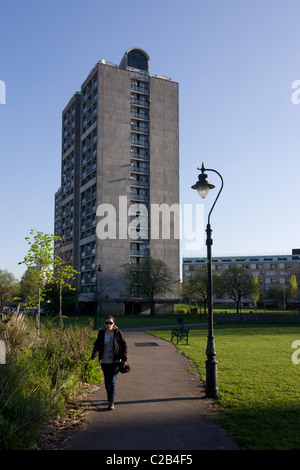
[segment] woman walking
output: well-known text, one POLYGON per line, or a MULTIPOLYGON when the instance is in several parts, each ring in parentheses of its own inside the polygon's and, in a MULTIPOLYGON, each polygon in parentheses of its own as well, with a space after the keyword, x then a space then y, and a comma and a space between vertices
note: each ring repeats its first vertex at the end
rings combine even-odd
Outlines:
POLYGON ((91 359, 95 359, 98 355, 103 373, 108 402, 108 408, 112 411, 114 408, 114 403, 116 388, 116 383, 117 375, 120 370, 120 367, 127 363, 127 345, 123 333, 117 327, 113 316, 105 316, 104 328, 99 330, 97 340, 95 341, 91 359))

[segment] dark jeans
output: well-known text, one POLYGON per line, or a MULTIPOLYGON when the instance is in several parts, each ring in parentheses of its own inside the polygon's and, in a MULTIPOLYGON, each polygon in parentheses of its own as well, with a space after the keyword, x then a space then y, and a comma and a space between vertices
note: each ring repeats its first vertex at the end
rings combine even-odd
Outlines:
POLYGON ((103 370, 105 386, 107 392, 107 396, 109 403, 114 402, 116 387, 116 383, 117 375, 120 369, 121 362, 115 362, 111 363, 101 363, 102 370, 103 370))

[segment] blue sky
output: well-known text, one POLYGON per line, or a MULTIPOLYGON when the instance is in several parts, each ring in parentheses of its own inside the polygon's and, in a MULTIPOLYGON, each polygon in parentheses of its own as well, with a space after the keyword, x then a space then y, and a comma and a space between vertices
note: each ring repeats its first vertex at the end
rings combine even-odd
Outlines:
MULTIPOLYGON (((24 239, 33 227, 47 233, 53 233, 54 195, 60 184, 61 134, 61 111, 97 62, 103 59, 119 64, 124 52, 131 47, 140 47, 150 54, 150 75, 163 74, 180 84, 180 191, 182 204, 197 204, 202 202, 190 186, 195 183, 201 163, 220 172, 224 179, 224 188, 211 219, 213 231, 213 255, 239 254, 286 253, 300 246, 299 195, 300 155, 300 105, 292 103, 292 83, 300 78, 300 0, 166 0, 143 2, 134 0, 107 2, 100 0, 12 0, 1 4, 1 46, 0 79, 6 83, 6 104, 0 104, 0 160, 1 164, 0 197, 0 269, 7 269, 19 278, 25 269, 17 264, 25 257, 28 246, 24 239)), ((205 255, 206 249, 201 242, 197 251, 187 251, 182 243, 182 256, 205 255)), ((213 201, 212 191, 203 202, 205 215, 213 201)), ((208 178, 218 187, 218 177, 211 173, 208 178)))

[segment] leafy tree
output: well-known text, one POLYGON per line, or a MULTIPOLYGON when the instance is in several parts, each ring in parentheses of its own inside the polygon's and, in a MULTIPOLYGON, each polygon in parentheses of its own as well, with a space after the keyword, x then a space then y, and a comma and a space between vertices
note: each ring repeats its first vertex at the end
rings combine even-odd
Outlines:
POLYGON ((290 283, 291 287, 290 294, 292 298, 294 303, 298 298, 298 283, 295 275, 293 273, 290 279, 290 283))
POLYGON ((57 286, 59 295, 59 311, 60 325, 63 326, 63 313, 62 311, 63 293, 67 291, 76 291, 72 284, 78 272, 69 264, 66 264, 60 256, 55 255, 54 260, 54 274, 52 278, 52 282, 57 286))
POLYGON ((14 295, 16 292, 18 288, 18 281, 13 274, 8 271, 7 269, 3 270, 0 269, 0 306, 2 306, 5 300, 8 300, 10 296, 14 295))
POLYGON ((252 297, 254 304, 256 310, 257 306, 257 303, 259 299, 260 295, 260 286, 259 282, 258 277, 257 275, 254 275, 252 279, 252 297))
POLYGON ((176 282, 170 270, 165 262, 159 259, 150 257, 148 258, 144 258, 138 266, 134 265, 130 265, 125 268, 125 280, 127 284, 127 294, 131 297, 144 297, 148 299, 150 303, 150 315, 155 315, 155 297, 172 291, 172 283, 176 282))
POLYGON ((188 299, 190 308, 191 308, 191 300, 195 299, 195 292, 194 285, 192 281, 192 279, 190 279, 190 280, 182 285, 182 297, 188 299))
MULTIPOLYGON (((199 298, 204 301, 204 305, 206 308, 207 297, 208 299, 207 284, 207 266, 201 266, 195 273, 193 277, 186 283, 184 285, 183 292, 185 297, 189 299, 194 299, 197 306, 197 302, 199 298)), ((217 296, 222 294, 222 288, 221 277, 214 273, 213 274, 213 291, 217 296)))
POLYGON ((232 266, 227 269, 222 275, 224 284, 224 291, 231 299, 235 301, 236 305, 236 310, 239 314, 239 310, 241 299, 245 296, 251 295, 252 289, 252 278, 251 274, 247 272, 244 268, 237 266, 232 266))
MULTIPOLYGON (((280 305, 279 304, 282 302, 283 292, 282 288, 276 286, 268 289, 266 296, 267 299, 271 300, 272 303, 280 305)), ((284 285, 283 288, 284 289, 285 289, 284 285)))
MULTIPOLYGON (((53 312, 59 312, 60 303, 59 288, 54 282, 49 282, 51 283, 46 284, 44 288, 44 292, 42 304, 41 304, 44 309, 53 312)), ((62 318, 64 318, 65 312, 73 305, 77 302, 78 297, 78 293, 77 289, 72 287, 72 289, 68 290, 64 290, 62 293, 62 318)))
POLYGON ((63 250, 64 244, 63 240, 60 237, 55 247, 55 253, 53 263, 53 270, 52 283, 57 289, 59 301, 59 310, 60 326, 63 327, 63 298, 67 292, 76 291, 73 285, 73 281, 74 281, 78 273, 73 267, 70 258, 70 251, 66 250, 63 250))
POLYGON ((190 281, 194 292, 194 297, 196 301, 200 298, 206 303, 208 294, 207 289, 207 268, 205 267, 200 267, 196 272, 194 276, 190 281))
POLYGON ((39 283, 38 276, 35 270, 30 268, 28 268, 25 272, 21 278, 20 283, 20 292, 21 300, 25 302, 29 299, 36 297, 38 294, 38 289, 39 283))
POLYGON ((60 240, 60 238, 52 234, 44 234, 43 232, 32 229, 30 232, 31 238, 26 236, 25 240, 28 242, 29 246, 28 252, 23 261, 18 264, 23 264, 35 271, 38 283, 38 293, 36 297, 29 299, 31 302, 37 304, 36 323, 36 328, 37 334, 39 337, 40 323, 40 308, 44 285, 51 279, 54 259, 54 248, 53 244, 55 240, 60 240))

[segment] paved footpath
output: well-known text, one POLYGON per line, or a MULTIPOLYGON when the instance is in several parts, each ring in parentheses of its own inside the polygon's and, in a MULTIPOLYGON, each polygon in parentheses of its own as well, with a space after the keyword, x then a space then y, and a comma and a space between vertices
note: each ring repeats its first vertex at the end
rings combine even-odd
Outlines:
POLYGON ((118 374, 115 406, 114 410, 108 411, 104 383, 90 396, 90 409, 87 427, 75 435, 69 443, 68 449, 73 450, 210 450, 239 450, 239 445, 231 439, 225 429, 207 415, 210 411, 214 401, 205 398, 204 388, 198 376, 190 372, 190 363, 182 354, 177 351, 175 345, 146 333, 146 329, 137 329, 123 330, 128 346, 128 361, 132 367, 129 374, 118 374))

